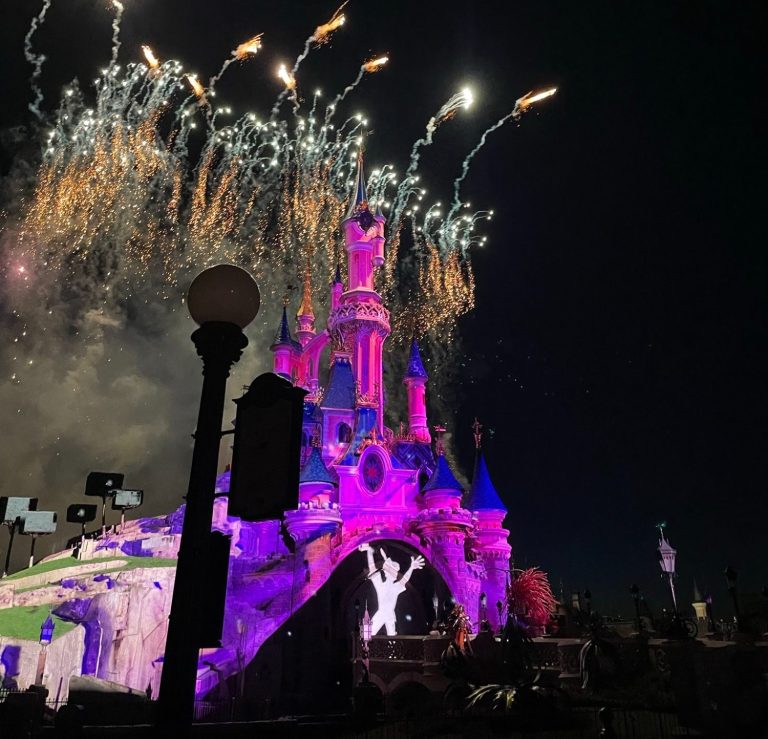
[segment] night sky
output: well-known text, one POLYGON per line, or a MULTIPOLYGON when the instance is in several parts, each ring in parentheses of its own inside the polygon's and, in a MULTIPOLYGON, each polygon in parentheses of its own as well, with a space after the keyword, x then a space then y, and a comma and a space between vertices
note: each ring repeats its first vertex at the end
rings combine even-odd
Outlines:
MULTIPOLYGON (((765 129, 763 25, 758 2, 705 1, 605 2, 397 2, 374 4, 351 1, 346 28, 303 64, 299 86, 336 92, 350 81, 363 57, 388 51, 391 64, 355 92, 354 103, 373 119, 369 158, 403 164, 408 150, 442 102, 463 84, 474 88, 477 105, 437 131, 435 146, 425 151, 420 172, 431 194, 446 199, 463 157, 487 127, 511 110, 516 98, 531 89, 557 84, 558 95, 521 120, 492 134, 473 166, 464 191, 475 207, 495 209, 487 246, 474 254, 478 308, 460 322, 465 356, 460 359, 457 418, 443 420, 454 426, 458 458, 468 472, 472 462, 471 420, 476 414, 492 433, 485 443, 491 475, 510 512, 508 524, 518 566, 538 564, 551 574, 554 590, 592 590, 596 609, 630 611, 629 584, 638 582, 655 608, 667 603, 655 556, 655 523, 668 520, 670 541, 678 548, 680 601, 689 602, 694 578, 715 596, 715 616, 729 611, 722 570, 731 562, 747 591, 768 585, 766 466, 766 261, 762 219, 766 157, 757 132, 765 129)), ((236 44, 255 33, 265 32, 263 56, 228 72, 218 89, 220 100, 240 110, 265 110, 279 90, 272 76, 278 61, 293 61, 307 35, 335 9, 322 1, 125 0, 121 58, 138 58, 140 44, 149 43, 162 58, 175 57, 207 79, 236 44)), ((56 0, 35 45, 50 58, 42 77, 49 107, 72 76, 89 81, 108 58, 111 15, 104 1, 56 0)), ((27 123, 28 75, 22 52, 24 34, 39 3, 12 0, 2 3, 2 128, 27 123)), ((2 150, 3 173, 7 172, 13 151, 2 150)))

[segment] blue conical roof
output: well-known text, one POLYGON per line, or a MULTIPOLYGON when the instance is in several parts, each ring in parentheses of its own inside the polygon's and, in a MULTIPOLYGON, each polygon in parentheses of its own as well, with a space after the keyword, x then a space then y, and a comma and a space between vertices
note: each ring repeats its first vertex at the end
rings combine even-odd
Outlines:
POLYGON ((351 197, 345 219, 349 219, 355 217, 357 209, 362 203, 367 203, 368 199, 364 171, 362 151, 358 158, 358 165, 355 184, 355 188, 351 197))
POLYGON ((423 365, 418 345, 416 339, 414 339, 411 346, 409 359, 405 376, 406 379, 411 378, 421 378, 428 379, 428 375, 423 365))
POLYGON ((335 273, 333 281, 334 284, 343 284, 343 279, 342 279, 340 262, 337 262, 336 267, 335 273))
POLYGON ((435 490, 455 490, 461 492, 462 488, 460 484, 456 479, 444 455, 440 454, 437 458, 437 463, 434 472, 423 488, 423 492, 435 490))
POLYGON ((331 366, 327 388, 320 404, 320 408, 329 408, 351 410, 355 409, 355 382, 350 362, 346 357, 337 356, 331 366))
POLYGON ((490 478, 483 454, 478 450, 475 464, 475 468, 472 482, 465 507, 470 510, 507 510, 497 493, 490 478))
POLYGON ((291 336, 287 316, 287 311, 285 306, 283 306, 281 322, 276 332, 274 340, 270 348, 285 345, 296 347, 300 346, 291 336))
POLYGON ((319 482, 333 484, 337 484, 337 479, 334 473, 327 468, 323 461, 319 447, 313 447, 309 457, 300 472, 300 483, 319 482))

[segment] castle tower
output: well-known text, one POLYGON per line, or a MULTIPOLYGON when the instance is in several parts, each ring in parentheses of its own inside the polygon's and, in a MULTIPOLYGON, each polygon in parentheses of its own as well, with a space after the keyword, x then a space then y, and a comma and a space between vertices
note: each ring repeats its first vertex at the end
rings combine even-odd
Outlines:
POLYGON ((348 289, 338 297, 340 303, 329 313, 328 330, 337 349, 349 353, 360 402, 375 410, 377 431, 383 437, 383 389, 382 366, 383 344, 390 332, 389 314, 374 286, 374 269, 384 263, 384 219, 382 215, 375 215, 369 210, 362 155, 360 153, 355 187, 346 216, 342 224, 345 248, 348 256, 348 289))
POLYGON ((338 479, 336 474, 327 468, 322 458, 320 447, 315 445, 300 472, 299 493, 299 501, 311 503, 318 507, 328 507, 330 503, 336 502, 336 488, 338 484, 338 479))
POLYGON ((416 441, 430 443, 431 439, 427 423, 425 388, 428 379, 428 375, 423 365, 417 343, 415 338, 412 343, 408 365, 403 381, 407 389, 409 434, 413 436, 416 441))
POLYGON ((287 316, 287 310, 284 304, 281 321, 270 349, 273 353, 273 372, 291 381, 295 375, 301 348, 302 346, 291 337, 287 316))
POLYGON ((472 620, 476 623, 479 604, 479 592, 476 580, 470 574, 466 563, 465 545, 472 528, 471 513, 461 507, 462 487, 451 470, 438 441, 437 460, 434 472, 422 490, 423 508, 414 519, 414 530, 430 547, 432 561, 441 565, 444 572, 452 573, 452 581, 448 583, 457 601, 466 606, 472 620))
POLYGON ((511 547, 508 542, 509 531, 503 528, 503 521, 507 514, 506 508, 497 493, 490 478, 481 445, 480 425, 476 420, 474 426, 475 432, 476 454, 474 472, 472 482, 465 505, 473 513, 474 525, 472 547, 485 568, 485 577, 481 585, 488 599, 487 617, 495 631, 499 627, 497 610, 494 605, 499 601, 505 602, 510 566, 511 547))

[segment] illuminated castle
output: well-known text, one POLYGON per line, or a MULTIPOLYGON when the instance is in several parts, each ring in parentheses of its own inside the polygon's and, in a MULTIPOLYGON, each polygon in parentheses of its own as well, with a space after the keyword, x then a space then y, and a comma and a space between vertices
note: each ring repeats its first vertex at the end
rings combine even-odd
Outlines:
MULTIPOLYGON (((384 264, 384 215, 369 209, 361 160, 349 208, 341 225, 348 259, 346 285, 338 269, 330 289, 330 309, 325 329, 317 331, 307 277, 293 339, 285 307, 273 345, 274 372, 306 389, 298 509, 285 511, 284 520, 249 523, 227 515, 228 471, 218 478, 213 527, 232 536, 225 619, 221 647, 201 650, 196 691, 202 697, 225 685, 228 677, 249 670, 270 651, 270 643, 286 632, 295 643, 301 634, 296 624, 302 617, 324 622, 324 633, 342 635, 333 649, 343 651, 349 643, 349 623, 345 621, 355 601, 366 603, 381 634, 426 634, 448 600, 463 604, 475 625, 485 618, 495 630, 505 599, 511 552, 503 522, 507 511, 491 482, 479 443, 471 489, 463 491, 437 441, 433 451, 426 409, 427 374, 416 341, 412 343, 404 379, 409 415, 397 434, 384 426, 383 346, 390 333, 390 316, 374 286, 374 272, 384 264), (283 524, 296 546, 288 548, 279 532, 283 524), (316 611, 324 597, 328 599, 325 612, 316 611), (329 365, 324 388, 320 372, 329 365)), ((0 603, 57 603, 53 614, 78 626, 49 647, 49 680, 58 684, 77 674, 89 674, 157 694, 171 590, 167 570, 159 572, 152 559, 175 557, 181 528, 181 509, 166 517, 139 519, 89 546, 88 558, 126 555, 147 557, 146 567, 108 576, 75 559, 68 578, 51 571, 43 588, 37 581, 0 586, 0 603), (141 613, 141 627, 131 628, 127 614, 141 613)), ((308 641, 296 652, 298 659, 319 649, 316 626, 303 630, 308 641)), ((39 645, 23 646, 32 671, 39 645)), ((286 664, 284 652, 273 664, 286 664)), ((349 666, 348 656, 341 654, 341 665, 349 666)))
MULTIPOLYGON (((421 555, 444 582, 452 599, 464 605, 475 624, 485 617, 495 629, 498 625, 497 602, 504 602, 510 563, 509 532, 502 527, 507 510, 492 484, 479 443, 470 491, 463 491, 444 456, 439 439, 433 452, 426 407, 427 374, 416 341, 412 343, 404 379, 407 391, 408 419, 397 434, 384 426, 383 345, 390 333, 390 316, 374 286, 374 272, 384 264, 384 215, 369 208, 362 159, 346 215, 341 225, 349 264, 346 285, 338 268, 330 288, 330 309, 325 330, 317 330, 311 299, 311 286, 306 275, 294 339, 285 307, 273 344, 274 372, 306 389, 298 510, 285 511, 285 526, 298 547, 294 556, 280 549, 287 560, 303 562, 304 577, 293 583, 291 598, 294 610, 315 593, 348 556, 364 567, 367 544, 384 558, 390 555, 377 542, 400 542, 414 556, 421 555), (325 387, 320 386, 322 368, 330 364, 325 387), (480 613, 481 595, 489 608, 480 613), (329 348, 329 360, 322 355, 329 348)), ((237 566, 230 575, 228 611, 243 614, 233 603, 247 598, 246 575, 239 586, 237 566)), ((251 552, 256 545, 263 556, 265 541, 278 541, 269 524, 239 524, 240 530, 258 528, 260 544, 249 536, 251 552)), ((254 652, 287 614, 278 615, 267 628, 254 621, 249 632, 262 634, 253 644, 254 652)), ((220 490, 228 488, 227 473, 220 478, 220 490)), ((407 560, 396 564, 406 572, 407 560)), ((386 558, 380 570, 386 572, 386 558)))

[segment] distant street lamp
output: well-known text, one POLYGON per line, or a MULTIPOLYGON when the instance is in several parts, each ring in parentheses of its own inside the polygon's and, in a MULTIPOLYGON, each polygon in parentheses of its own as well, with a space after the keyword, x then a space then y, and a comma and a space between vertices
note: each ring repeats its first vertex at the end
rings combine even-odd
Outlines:
POLYGON ((630 587, 630 592, 633 598, 637 628, 638 636, 643 632, 643 624, 640 611, 640 602, 641 598, 640 589, 637 584, 632 584, 630 587))
POLYGON ((743 628, 737 590, 737 580, 738 574, 732 566, 728 565, 724 572, 727 584, 727 588, 731 596, 733 603, 737 632, 742 632, 743 628))
POLYGON ((256 317, 260 303, 259 290, 252 276, 246 271, 233 265, 219 265, 203 270, 192 282, 187 297, 188 311, 199 327, 191 336, 203 364, 203 381, 186 504, 174 586, 159 697, 159 723, 165 726, 189 727, 193 717, 197 672, 205 615, 200 607, 200 572, 209 572, 212 547, 211 527, 226 386, 231 367, 237 361, 248 342, 242 330, 256 317))
POLYGON ((667 575, 673 606, 674 614, 677 618, 678 612, 674 582, 675 574, 676 551, 670 544, 664 535, 664 529, 666 526, 666 521, 657 525, 660 537, 658 550, 661 569, 663 573, 667 575))
POLYGON ((360 626, 360 636, 362 644, 362 658, 364 669, 364 675, 363 682, 368 684, 370 677, 370 660, 369 643, 373 635, 372 628, 372 622, 366 602, 364 612, 360 626))

